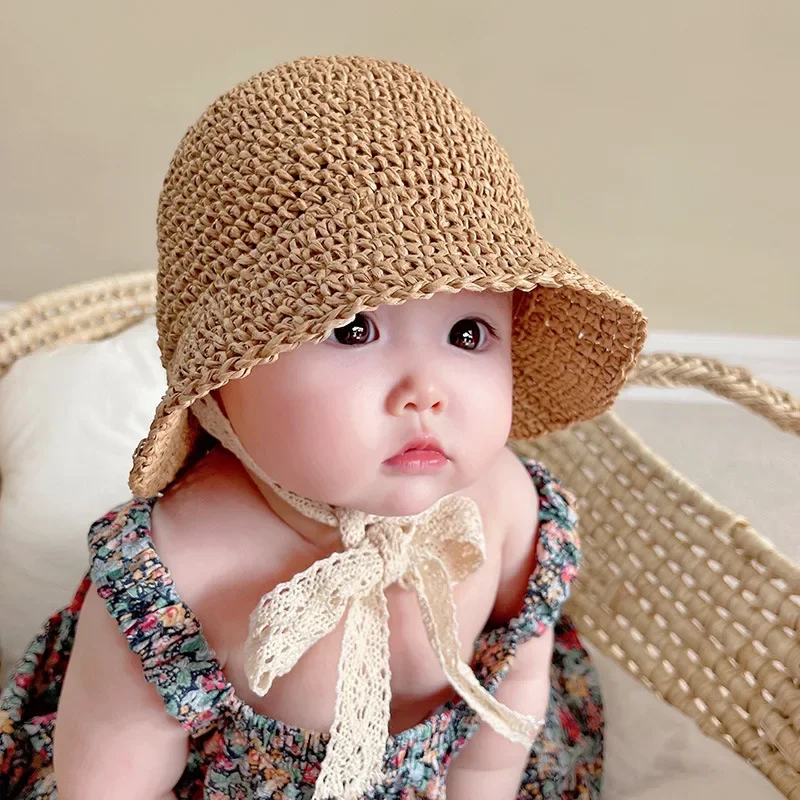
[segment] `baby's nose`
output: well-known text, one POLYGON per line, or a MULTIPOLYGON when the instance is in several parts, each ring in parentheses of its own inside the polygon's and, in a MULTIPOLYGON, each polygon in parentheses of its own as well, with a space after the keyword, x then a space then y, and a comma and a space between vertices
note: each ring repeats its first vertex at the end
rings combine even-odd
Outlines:
POLYGON ((440 381, 436 380, 432 375, 419 374, 406 376, 391 391, 388 400, 388 407, 391 414, 398 416, 411 412, 421 413, 430 412, 440 413, 444 411, 447 405, 446 394, 440 381))

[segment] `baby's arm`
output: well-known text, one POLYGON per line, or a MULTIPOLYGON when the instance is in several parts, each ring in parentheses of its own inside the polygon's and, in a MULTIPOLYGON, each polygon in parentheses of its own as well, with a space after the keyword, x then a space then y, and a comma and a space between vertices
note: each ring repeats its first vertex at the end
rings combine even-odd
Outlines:
MULTIPOLYGON (((516 457, 511 456, 501 478, 502 494, 508 508, 513 509, 514 517, 508 520, 502 554, 502 567, 498 594, 490 621, 492 625, 504 624, 519 613, 536 561, 536 545, 539 508, 538 494, 526 470, 516 457)), ((516 800, 529 755, 528 748, 510 741, 496 732, 486 723, 481 723, 477 732, 451 764, 446 783, 448 800, 476 800, 487 797, 497 800, 516 800)), ((545 716, 550 700, 550 676, 554 635, 551 627, 543 634, 520 645, 516 657, 496 695, 498 700, 515 711, 541 719, 545 716)))
MULTIPOLYGON (((482 722, 477 732, 452 763, 446 782, 448 800, 478 800, 485 797, 494 800, 513 800, 517 798, 524 771, 529 758, 529 748, 512 742, 494 731, 487 723, 482 722)), ((498 700, 513 710, 540 718, 544 718, 550 699, 550 670, 553 642, 553 631, 550 627, 544 635, 526 642, 519 648, 518 655, 496 695, 498 700)))
POLYGON ((80 617, 58 708, 54 738, 54 766, 59 800, 104 800, 110 796, 118 800, 163 800, 174 798, 173 789, 185 768, 188 750, 188 736, 181 726, 166 713, 163 702, 153 687, 145 681, 140 660, 129 648, 117 625, 92 587, 87 595, 80 617))

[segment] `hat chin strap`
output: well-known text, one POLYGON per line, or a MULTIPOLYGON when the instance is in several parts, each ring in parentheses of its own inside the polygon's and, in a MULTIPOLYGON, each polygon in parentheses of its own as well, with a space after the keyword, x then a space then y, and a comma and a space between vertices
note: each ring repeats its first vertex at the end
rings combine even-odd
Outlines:
POLYGON ((338 519, 333 506, 306 498, 284 488, 267 475, 249 454, 217 402, 210 394, 195 401, 191 407, 191 411, 205 430, 215 438, 229 451, 236 456, 245 468, 273 490, 282 499, 305 516, 316 521, 338 528, 338 519))
POLYGON ((485 542, 480 512, 474 500, 454 494, 443 498, 423 513, 404 517, 385 517, 313 501, 286 490, 262 472, 239 440, 226 416, 211 396, 196 399, 191 409, 203 428, 238 458, 245 467, 306 517, 338 528, 345 549, 317 562, 264 596, 252 613, 244 655, 247 680, 253 692, 264 696, 276 678, 288 673, 307 650, 345 620, 338 675, 333 724, 313 800, 358 800, 383 780, 390 715, 391 687, 387 587, 398 583, 416 592, 428 638, 450 684, 480 718, 506 738, 530 748, 545 720, 521 714, 501 704, 482 687, 471 668, 461 659, 453 586, 481 567, 485 561, 485 542))

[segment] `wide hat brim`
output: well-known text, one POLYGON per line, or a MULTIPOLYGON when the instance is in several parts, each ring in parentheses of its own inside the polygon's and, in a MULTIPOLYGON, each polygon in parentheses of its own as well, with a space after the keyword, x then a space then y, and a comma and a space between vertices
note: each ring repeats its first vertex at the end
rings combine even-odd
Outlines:
POLYGON ((170 484, 188 460, 201 433, 190 412, 193 402, 230 381, 246 376, 254 367, 274 361, 281 353, 324 338, 329 332, 363 310, 429 297, 438 292, 519 290, 532 293, 515 323, 512 346, 514 380, 512 439, 530 439, 600 415, 612 405, 636 361, 646 338, 646 321, 640 309, 625 296, 583 271, 569 258, 529 228, 524 242, 511 232, 492 230, 488 239, 476 242, 474 224, 468 234, 455 230, 446 238, 421 249, 398 250, 396 236, 372 235, 352 248, 358 255, 357 263, 338 265, 325 262, 324 255, 306 256, 303 278, 276 293, 262 263, 240 270, 232 280, 222 273, 197 301, 182 322, 181 337, 167 368, 168 387, 147 435, 135 453, 129 486, 138 497, 153 497, 170 484))

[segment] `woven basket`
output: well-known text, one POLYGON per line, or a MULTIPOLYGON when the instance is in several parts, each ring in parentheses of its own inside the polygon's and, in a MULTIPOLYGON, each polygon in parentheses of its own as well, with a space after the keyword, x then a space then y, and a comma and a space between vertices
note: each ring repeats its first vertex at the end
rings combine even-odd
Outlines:
MULTIPOLYGON (((689 715, 706 735, 723 742, 768 777, 785 797, 800 800, 800 568, 776 551, 746 521, 721 507, 648 449, 612 412, 533 442, 518 443, 515 448, 546 463, 581 500, 581 535, 585 561, 567 610, 582 636, 617 662, 662 699, 689 715)), ((36 297, 0 317, 0 376, 17 359, 40 348, 108 337, 155 311, 155 279, 153 273, 139 273, 74 287, 36 297)), ((739 403, 787 431, 800 435, 800 402, 752 378, 747 371, 700 358, 663 354, 644 356, 630 382, 641 385, 700 387, 739 403)))

